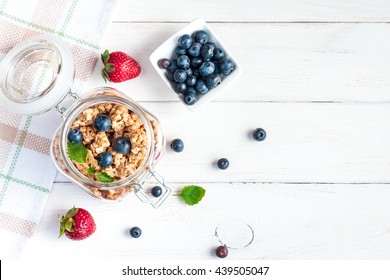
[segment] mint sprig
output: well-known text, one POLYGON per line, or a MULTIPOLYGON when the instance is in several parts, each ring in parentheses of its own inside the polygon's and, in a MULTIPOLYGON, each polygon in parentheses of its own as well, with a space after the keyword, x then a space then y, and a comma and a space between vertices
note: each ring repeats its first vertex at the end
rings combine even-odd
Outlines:
POLYGON ((83 146, 81 142, 77 143, 72 142, 67 144, 67 152, 70 159, 76 162, 81 163, 86 163, 86 161, 88 153, 87 149, 83 146))
POLYGON ((205 194, 205 189, 199 186, 193 185, 188 185, 190 186, 185 186, 178 195, 179 196, 183 199, 186 204, 191 206, 197 204, 201 201, 205 194))
POLYGON ((99 182, 107 183, 114 182, 115 180, 114 178, 110 176, 105 172, 100 172, 97 177, 99 182))

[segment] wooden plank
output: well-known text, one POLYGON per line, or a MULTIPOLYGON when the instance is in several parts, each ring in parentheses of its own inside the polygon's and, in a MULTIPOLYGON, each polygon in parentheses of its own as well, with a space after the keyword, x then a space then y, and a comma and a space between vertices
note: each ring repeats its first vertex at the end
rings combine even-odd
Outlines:
POLYGON ((190 21, 196 17, 201 17, 209 21, 236 22, 256 22, 260 21, 273 22, 310 21, 363 21, 367 22, 374 21, 390 21, 390 4, 387 0, 371 1, 367 0, 355 1, 345 1, 333 0, 323 1, 319 0, 299 1, 297 0, 293 1, 275 0, 271 1, 261 0, 217 0, 211 1, 203 0, 199 0, 192 5, 183 4, 183 1, 177 0, 162 1, 152 0, 137 1, 133 0, 121 0, 114 16, 114 21, 157 21, 161 22, 170 21, 190 21))
POLYGON ((175 138, 182 138, 185 144, 185 150, 181 153, 175 153, 167 146, 167 151, 156 169, 170 182, 300 182, 361 183, 382 182, 390 183, 390 127, 388 123, 390 116, 390 106, 386 104, 351 104, 291 103, 237 103, 215 102, 208 104, 196 113, 191 112, 180 103, 169 103, 143 103, 145 107, 158 116, 166 131, 168 142, 175 138), (255 142, 249 134, 255 127, 262 127, 268 132, 265 142, 255 142), (230 166, 228 170, 219 170, 214 163, 221 157, 230 159, 230 166))
MULTIPOLYGON (((343 102, 390 102, 390 51, 390 40, 390 29, 387 24, 220 24, 212 23, 212 27, 233 54, 244 70, 243 76, 230 88, 217 97, 217 101, 258 101, 271 102, 309 101, 328 102, 332 101, 343 102)), ((176 95, 171 93, 154 70, 148 59, 150 54, 166 39, 182 27, 183 23, 134 23, 120 24, 112 24, 103 46, 111 50, 123 50, 135 57, 142 65, 142 73, 139 78, 120 84, 111 84, 127 92, 137 101, 177 101, 176 95)), ((103 83, 100 71, 102 64, 98 63, 93 76, 86 89, 103 83)))
MULTIPOLYGON (((30 242, 23 256, 25 260, 50 256, 55 259, 84 258, 125 258, 129 260, 170 259, 215 259, 212 253, 213 249, 219 245, 214 233, 216 226, 232 218, 248 223, 255 231, 255 241, 246 249, 230 250, 229 259, 388 259, 390 255, 390 204, 390 185, 353 185, 283 184, 203 183, 207 195, 198 205, 191 207, 185 205, 176 197, 171 196, 160 209, 156 210, 132 197, 120 203, 104 203, 92 198, 79 189, 69 184, 56 184, 47 203, 45 211, 34 238, 30 242), (58 232, 57 216, 63 214, 74 205, 85 208, 94 215, 98 228, 94 235, 80 244, 63 238, 57 240, 58 232), (128 231, 131 226, 140 226, 144 232, 140 239, 134 240, 129 237, 128 231)), ((173 186, 176 192, 183 184, 178 184, 173 186)))

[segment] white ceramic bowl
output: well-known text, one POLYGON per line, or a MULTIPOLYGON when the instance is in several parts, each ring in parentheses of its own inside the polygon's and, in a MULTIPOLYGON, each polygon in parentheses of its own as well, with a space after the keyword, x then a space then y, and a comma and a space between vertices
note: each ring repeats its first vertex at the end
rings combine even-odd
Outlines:
POLYGON ((149 58, 154 68, 171 91, 175 95, 179 98, 186 107, 192 111, 194 111, 212 99, 218 94, 223 91, 239 78, 243 71, 242 69, 226 47, 202 18, 198 18, 188 24, 170 37, 153 52, 149 58), (173 55, 174 51, 178 44, 178 38, 184 34, 192 35, 196 30, 205 30, 209 35, 209 41, 215 43, 217 47, 223 49, 225 53, 225 58, 231 59, 235 66, 234 70, 227 76, 222 76, 222 81, 220 85, 213 89, 211 89, 204 95, 198 95, 198 99, 196 103, 192 105, 188 105, 184 103, 182 94, 177 94, 174 89, 173 84, 166 77, 167 72, 165 69, 161 69, 158 65, 158 61, 163 58, 171 59, 173 55))

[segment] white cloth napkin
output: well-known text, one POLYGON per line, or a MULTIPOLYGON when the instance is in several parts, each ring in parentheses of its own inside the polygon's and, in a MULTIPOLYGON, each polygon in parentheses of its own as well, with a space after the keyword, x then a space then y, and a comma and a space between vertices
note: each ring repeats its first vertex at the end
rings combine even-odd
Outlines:
MULTIPOLYGON (((26 243, 33 235, 42 214, 56 174, 56 170, 49 154, 51 138, 60 123, 61 119, 54 110, 39 116, 21 116, 9 113, 0 105, 0 259, 9 258, 17 258, 21 253, 26 243)), ((100 51, 99 45, 110 22, 112 13, 116 5, 117 0, 31 0, 27 1, 11 0, 2 0, 0 4, 0 61, 15 44, 28 37, 39 34, 46 33, 57 36, 65 41, 72 51, 75 62, 75 81, 72 87, 73 92, 80 92, 83 84, 88 78, 92 72, 100 51)))

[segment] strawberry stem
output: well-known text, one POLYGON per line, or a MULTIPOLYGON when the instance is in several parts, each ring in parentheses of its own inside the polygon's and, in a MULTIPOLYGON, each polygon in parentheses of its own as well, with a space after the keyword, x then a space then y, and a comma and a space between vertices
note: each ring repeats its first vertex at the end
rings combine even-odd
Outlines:
POLYGON ((60 220, 60 233, 58 238, 60 238, 65 232, 65 230, 69 232, 74 232, 73 226, 75 225, 75 220, 74 222, 73 217, 77 214, 78 210, 79 209, 74 207, 68 211, 65 216, 66 217, 62 216, 62 217, 60 220))
POLYGON ((110 54, 108 50, 105 50, 101 55, 101 59, 103 63, 104 66, 101 72, 102 77, 103 77, 105 82, 110 81, 110 79, 108 73, 112 73, 114 70, 113 66, 115 65, 111 63, 108 63, 108 61, 110 58, 110 54))

